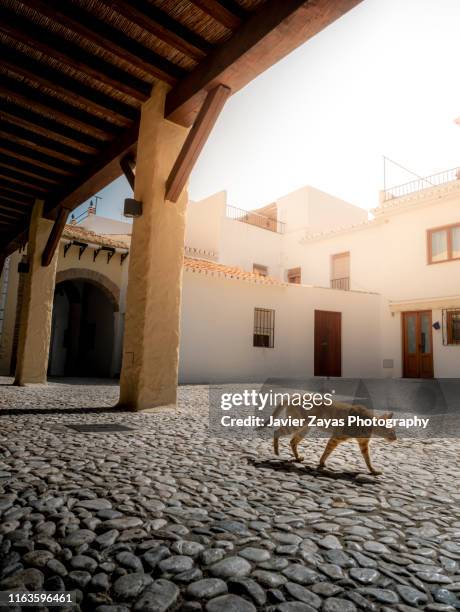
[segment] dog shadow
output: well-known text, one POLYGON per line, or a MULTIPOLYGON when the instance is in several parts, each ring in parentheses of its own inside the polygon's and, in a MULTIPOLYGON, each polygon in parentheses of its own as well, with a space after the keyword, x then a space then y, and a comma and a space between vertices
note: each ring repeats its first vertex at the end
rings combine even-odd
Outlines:
MULTIPOLYGON (((247 458, 248 462, 258 469, 263 469, 287 473, 294 473, 301 477, 305 475, 316 478, 327 478, 333 480, 342 480, 359 484, 356 480, 357 476, 362 476, 364 472, 356 471, 332 470, 328 468, 320 468, 311 466, 291 460, 268 459, 264 460, 258 460, 251 458, 247 458)), ((373 477, 366 473, 366 476, 373 477)))

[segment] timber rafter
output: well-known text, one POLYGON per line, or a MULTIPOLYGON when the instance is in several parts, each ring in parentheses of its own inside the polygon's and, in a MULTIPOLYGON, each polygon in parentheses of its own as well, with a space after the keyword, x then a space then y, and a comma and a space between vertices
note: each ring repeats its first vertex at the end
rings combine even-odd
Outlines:
POLYGON ((166 115, 169 120, 192 128, 195 138, 184 151, 168 187, 179 189, 191 170, 196 145, 206 132, 198 116, 210 92, 220 85, 235 93, 267 68, 353 7, 362 0, 231 0, 164 0, 160 3, 149 0, 94 0, 88 3, 77 0, 0 0, 0 188, 0 255, 4 256, 26 241, 33 202, 37 198, 45 200, 45 214, 54 220, 63 208, 70 211, 125 172, 133 183, 133 166, 125 161, 135 159, 141 106, 159 79, 172 87, 167 96, 166 115))

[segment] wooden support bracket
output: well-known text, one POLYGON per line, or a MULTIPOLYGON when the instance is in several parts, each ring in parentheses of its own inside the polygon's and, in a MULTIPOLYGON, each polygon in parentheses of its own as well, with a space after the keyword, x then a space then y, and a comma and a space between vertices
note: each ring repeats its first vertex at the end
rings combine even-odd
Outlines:
POLYGON ((135 177, 135 161, 131 154, 127 154, 120 159, 120 166, 131 188, 134 193, 135 177))
POLYGON ((46 267, 50 264, 61 239, 63 231, 65 227, 69 212, 68 208, 61 207, 58 212, 42 255, 42 266, 46 267))
POLYGON ((75 241, 73 243, 74 245, 79 247, 79 252, 78 259, 80 260, 83 254, 87 248, 88 246, 88 244, 83 242, 75 241))
POLYGON ((185 141, 166 183, 166 199, 176 203, 201 152, 207 140, 218 117, 231 93, 231 89, 221 84, 209 92, 185 141))

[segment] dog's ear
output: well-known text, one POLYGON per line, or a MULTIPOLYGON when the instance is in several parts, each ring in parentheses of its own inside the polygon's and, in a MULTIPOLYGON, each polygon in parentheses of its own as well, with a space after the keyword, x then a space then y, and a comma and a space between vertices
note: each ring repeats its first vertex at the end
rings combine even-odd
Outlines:
POLYGON ((385 413, 382 417, 383 419, 388 420, 393 418, 393 414, 395 413, 391 412, 388 412, 390 413, 385 413))

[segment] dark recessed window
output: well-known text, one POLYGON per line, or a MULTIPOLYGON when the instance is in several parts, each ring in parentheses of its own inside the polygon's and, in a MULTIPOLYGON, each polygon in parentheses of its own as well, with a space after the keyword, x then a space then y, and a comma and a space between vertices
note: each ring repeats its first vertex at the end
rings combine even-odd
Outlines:
POLYGON ((288 270, 287 273, 287 279, 289 283, 296 284, 301 284, 301 269, 302 268, 298 267, 297 268, 293 268, 288 270))
POLYGON ((253 272, 259 275, 263 276, 267 276, 268 274, 268 267, 260 264, 253 264, 253 272))
POLYGON ((331 288, 342 290, 350 290, 350 252, 345 252, 332 255, 331 262, 331 288))
POLYGON ((455 309, 451 310, 444 311, 445 321, 445 332, 446 330, 445 339, 446 340, 445 344, 452 345, 460 345, 460 309, 455 309))
POLYGON ((275 311, 270 309, 254 308, 254 323, 253 346, 256 347, 274 348, 274 327, 275 311))

